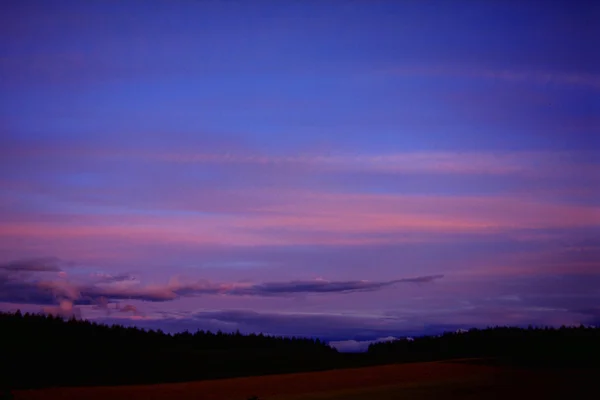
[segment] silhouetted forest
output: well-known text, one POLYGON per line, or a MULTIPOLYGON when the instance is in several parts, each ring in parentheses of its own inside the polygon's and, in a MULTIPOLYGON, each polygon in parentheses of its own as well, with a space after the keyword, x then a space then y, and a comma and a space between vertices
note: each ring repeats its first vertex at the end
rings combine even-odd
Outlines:
POLYGON ((510 363, 579 366, 600 364, 600 328, 507 328, 473 329, 464 333, 448 333, 438 336, 428 336, 371 345, 366 353, 356 354, 339 353, 319 339, 276 337, 262 335, 197 331, 174 334, 117 325, 110 326, 82 320, 69 320, 42 314, 0 313, 0 388, 27 388, 57 386, 132 384, 183 381, 351 367, 390 363, 440 360, 454 358, 493 358, 497 361, 510 363))
POLYGON ((499 327, 484 329, 472 329, 466 332, 445 333, 438 336, 426 336, 405 340, 371 344, 368 349, 368 355, 384 362, 398 362, 427 361, 457 358, 486 358, 488 363, 492 361, 527 366, 572 366, 581 367, 591 365, 600 365, 600 329, 589 327, 563 327, 556 329, 547 327, 541 328, 530 327, 526 329, 513 327, 499 327))
POLYGON ((171 335, 163 332, 116 325, 109 326, 88 321, 72 319, 68 320, 43 314, 0 313, 0 349, 2 369, 0 380, 4 387, 17 388, 56 386, 146 383, 205 379, 319 369, 321 363, 338 352, 319 339, 276 337, 262 335, 198 331, 193 333, 185 332, 171 335))

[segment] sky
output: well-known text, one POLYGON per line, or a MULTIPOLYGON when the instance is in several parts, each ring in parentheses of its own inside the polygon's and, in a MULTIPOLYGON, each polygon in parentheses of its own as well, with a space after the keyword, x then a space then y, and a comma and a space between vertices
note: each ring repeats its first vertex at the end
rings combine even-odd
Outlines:
POLYGON ((494 325, 600 325, 600 46, 600 6, 590 1, 285 1, 161 1, 12 1, 0 4, 0 310, 40 311, 174 332, 201 329, 322 337, 347 350, 363 348, 372 340, 494 325))

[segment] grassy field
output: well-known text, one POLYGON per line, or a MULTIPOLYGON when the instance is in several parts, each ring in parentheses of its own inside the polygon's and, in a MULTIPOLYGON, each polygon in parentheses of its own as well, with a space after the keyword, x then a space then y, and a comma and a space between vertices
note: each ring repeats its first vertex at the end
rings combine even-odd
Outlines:
POLYGON ((585 399, 590 398, 586 393, 600 393, 600 374, 598 370, 570 370, 530 369, 484 365, 455 361, 406 364, 317 372, 170 384, 106 387, 60 388, 14 392, 15 399, 31 400, 38 399, 116 399, 154 399, 159 400, 178 399, 233 400, 246 400, 254 395, 263 400, 343 400, 440 399, 585 399))

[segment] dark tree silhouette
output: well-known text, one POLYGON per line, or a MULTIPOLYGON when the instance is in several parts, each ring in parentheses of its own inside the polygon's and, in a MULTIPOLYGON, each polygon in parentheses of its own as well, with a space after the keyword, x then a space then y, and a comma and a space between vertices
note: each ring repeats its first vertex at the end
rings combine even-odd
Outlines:
POLYGON ((68 320, 50 315, 16 313, 0 313, 0 331, 3 339, 0 343, 0 367, 7 373, 0 374, 0 387, 18 388, 72 385, 143 383, 194 380, 330 368, 337 351, 321 341, 309 338, 289 338, 250 334, 211 332, 199 330, 193 333, 187 331, 171 335, 158 330, 147 330, 116 325, 110 326, 73 318, 68 320))
POLYGON ((72 318, 68 320, 50 315, 15 313, 0 313, 0 391, 11 389, 56 386, 132 384, 185 381, 363 366, 390 363, 440 360, 456 358, 478 358, 490 361, 523 365, 566 366, 600 366, 600 329, 587 327, 535 328, 498 327, 485 329, 472 329, 467 332, 418 337, 414 339, 372 344, 366 353, 350 354, 339 353, 320 339, 266 336, 262 334, 216 333, 200 330, 193 333, 187 331, 175 334, 116 325, 110 326, 72 318))
POLYGON ((448 333, 435 337, 429 336, 418 337, 411 340, 400 340, 391 342, 370 344, 368 351, 370 355, 382 361, 425 361, 468 357, 493 359, 497 362, 530 365, 562 366, 567 365, 579 366, 598 365, 600 358, 600 329, 589 327, 563 327, 556 329, 547 327, 535 328, 531 326, 527 329, 512 327, 499 327, 484 329, 472 329, 466 332, 448 333))

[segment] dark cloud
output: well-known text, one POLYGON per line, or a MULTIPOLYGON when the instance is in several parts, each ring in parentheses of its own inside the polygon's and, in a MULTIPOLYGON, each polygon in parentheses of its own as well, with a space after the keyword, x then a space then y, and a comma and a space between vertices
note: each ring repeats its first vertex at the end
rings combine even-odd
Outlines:
POLYGON ((444 275, 440 274, 439 275, 423 276, 411 278, 407 278, 396 280, 391 282, 391 284, 398 283, 428 283, 434 281, 432 280, 440 279, 444 277, 444 275))
MULTIPOLYGON (((600 327, 600 306, 592 306, 587 308, 577 309, 573 311, 583 315, 583 319, 582 323, 585 325, 590 325, 600 327)), ((600 299, 596 299, 596 305, 600 299)))
POLYGON ((95 305, 101 308, 106 308, 110 302, 126 300, 137 300, 155 302, 167 302, 178 298, 205 295, 256 296, 281 296, 298 294, 343 293, 374 291, 399 283, 426 283, 442 277, 442 275, 434 275, 377 282, 363 281, 326 281, 322 280, 281 282, 270 282, 258 284, 224 283, 213 283, 202 279, 192 283, 172 283, 156 286, 143 286, 134 282, 128 283, 133 280, 129 274, 115 275, 95 274, 89 282, 71 282, 62 275, 57 275, 54 280, 28 276, 12 272, 19 271, 27 271, 32 274, 51 271, 60 272, 60 269, 46 259, 40 260, 19 261, 6 264, 1 267, 6 273, 0 273, 0 302, 49 305, 68 300, 77 305, 95 305))
MULTIPOLYGON (((482 328, 499 325, 526 326, 530 324, 540 326, 577 325, 581 323, 588 325, 600 325, 600 310, 597 306, 598 298, 591 285, 577 285, 555 286, 556 281, 560 283, 571 282, 568 277, 554 277, 546 279, 536 277, 530 281, 523 278, 510 278, 497 287, 474 282, 468 284, 479 288, 476 293, 455 291, 453 297, 441 293, 442 298, 422 304, 399 305, 397 309, 378 313, 362 313, 355 311, 349 313, 315 312, 310 313, 294 312, 258 312, 246 309, 213 310, 197 312, 166 312, 153 314, 141 320, 131 321, 124 318, 119 321, 154 329, 162 329, 169 332, 198 329, 232 331, 239 330, 244 333, 261 332, 274 335, 319 337, 335 343, 345 351, 358 351, 365 348, 369 342, 381 338, 394 337, 398 338, 441 333, 447 331, 454 332, 461 329, 482 328), (520 282, 524 285, 515 285, 520 282)), ((365 287, 354 282, 334 282, 318 281, 316 290, 310 281, 273 283, 243 287, 221 288, 225 292, 235 290, 242 295, 281 295, 291 293, 338 293, 330 291, 350 289, 356 291, 365 287)), ((410 278, 408 282, 429 282, 429 278, 410 278)), ((376 283, 374 287, 380 287, 382 283, 376 283)))
POLYGON ((399 283, 427 283, 443 277, 443 275, 433 275, 420 277, 400 279, 380 282, 358 281, 325 281, 321 280, 307 281, 271 282, 250 285, 232 284, 220 284, 203 281, 187 284, 174 284, 154 287, 90 285, 80 288, 81 296, 85 298, 91 298, 104 297, 115 300, 138 300, 156 302, 170 301, 180 297, 221 294, 235 296, 278 296, 298 294, 337 293, 346 293, 376 290, 399 283))
POLYGON ((319 314, 315 313, 310 314, 298 313, 264 313, 247 310, 223 310, 221 311, 208 311, 195 313, 190 317, 200 322, 208 320, 214 320, 233 324, 266 333, 291 335, 296 334, 317 334, 324 335, 352 329, 356 330, 364 329, 371 330, 380 322, 375 318, 370 318, 323 313, 319 314))
POLYGON ((121 282, 126 281, 135 280, 135 277, 127 273, 114 275, 97 273, 93 275, 94 278, 100 282, 110 283, 113 282, 121 282))
POLYGON ((406 278, 381 282, 357 281, 326 281, 322 280, 308 281, 274 282, 254 285, 249 287, 233 289, 230 293, 241 295, 279 295, 301 293, 343 293, 378 290, 384 287, 393 285, 399 283, 426 283, 443 277, 443 275, 433 275, 411 278, 406 278))
POLYGON ((134 315, 141 315, 141 312, 135 306, 128 304, 123 306, 119 306, 117 303, 117 311, 121 313, 126 313, 130 312, 134 315))
MULTIPOLYGON (((452 331, 465 326, 447 325, 434 325, 416 324, 401 317, 389 317, 382 315, 354 315, 330 313, 313 313, 257 312, 249 310, 218 310, 192 313, 180 312, 160 312, 153 316, 138 320, 132 320, 125 318, 100 318, 100 322, 133 325, 148 329, 160 329, 172 333, 181 332, 186 330, 193 331, 199 329, 215 331, 233 332, 237 330, 243 333, 261 332, 270 335, 318 337, 328 341, 341 343, 342 347, 349 341, 359 342, 359 348, 366 342, 393 337, 398 338, 428 334, 437 334, 447 331, 452 331)), ((352 350, 346 346, 345 350, 352 350)))
MULTIPOLYGON (((220 324, 234 330, 238 329, 242 332, 262 332, 266 334, 289 336, 309 336, 325 338, 334 341, 352 340, 365 341, 391 336, 398 337, 421 335, 425 333, 439 333, 444 331, 437 326, 426 326, 421 323, 415 323, 403 317, 391 317, 380 315, 324 313, 276 312, 257 312, 250 310, 222 310, 218 311, 206 311, 194 313, 186 317, 179 316, 179 322, 190 321, 200 327, 210 324, 220 324)), ((452 326, 450 330, 455 330, 456 326, 452 326)), ((173 326, 178 326, 175 320, 173 326)))
POLYGON ((159 287, 155 288, 139 286, 127 287, 96 285, 85 285, 80 288, 81 298, 90 299, 105 298, 109 300, 137 300, 155 302, 161 302, 174 300, 179 297, 175 292, 167 287, 159 287))
POLYGON ((15 281, 6 276, 0 276, 0 302, 12 303, 50 305, 56 304, 57 300, 50 289, 41 287, 36 283, 15 281))
POLYGON ((47 305, 56 304, 59 298, 66 297, 61 295, 61 286, 53 281, 42 280, 40 277, 48 278, 46 273, 52 272, 56 273, 62 271, 58 264, 58 260, 54 258, 34 258, 11 261, 0 265, 0 302, 47 305))
POLYGON ((289 336, 310 336, 315 337, 366 340, 390 336, 402 331, 401 320, 394 321, 390 324, 381 324, 385 317, 377 316, 370 317, 366 316, 346 315, 328 313, 316 314, 265 312, 258 312, 247 310, 220 310, 191 313, 180 313, 160 312, 157 316, 134 321, 124 318, 102 318, 98 320, 110 323, 120 323, 139 326, 144 328, 159 329, 173 333, 186 330, 193 331, 200 329, 216 331, 232 332, 238 330, 243 333, 261 332, 265 334, 289 336))
POLYGON ((9 262, 4 264, 0 264, 0 270, 16 272, 59 272, 62 270, 58 265, 58 259, 54 258, 36 258, 34 259, 29 259, 17 260, 9 262))
POLYGON ((109 304, 110 304, 107 298, 103 297, 99 297, 98 299, 95 299, 94 304, 93 304, 95 308, 101 310, 105 310, 108 316, 110 313, 109 304))

